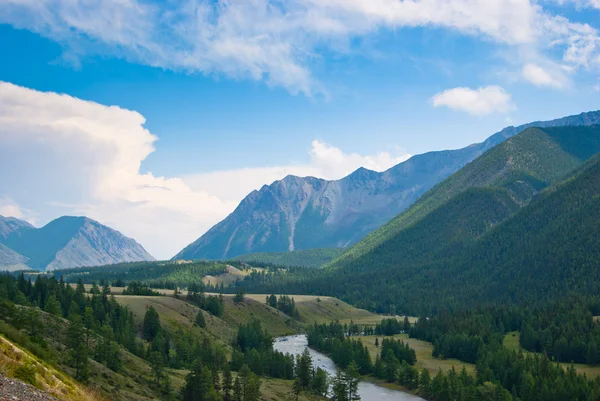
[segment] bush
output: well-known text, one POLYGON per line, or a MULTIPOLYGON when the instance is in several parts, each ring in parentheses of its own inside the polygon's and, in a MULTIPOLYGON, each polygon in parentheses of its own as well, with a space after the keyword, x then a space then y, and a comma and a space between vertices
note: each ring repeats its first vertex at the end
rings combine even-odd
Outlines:
POLYGON ((35 386, 36 384, 36 375, 37 369, 34 363, 29 363, 20 365, 13 370, 13 376, 17 379, 35 386))

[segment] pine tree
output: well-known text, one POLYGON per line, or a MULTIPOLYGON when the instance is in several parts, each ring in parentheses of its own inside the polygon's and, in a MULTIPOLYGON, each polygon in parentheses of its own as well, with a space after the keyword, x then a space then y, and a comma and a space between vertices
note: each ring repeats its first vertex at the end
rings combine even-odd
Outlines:
POLYGON ((251 373, 247 384, 244 401, 260 401, 260 390, 261 382, 259 377, 255 374, 251 373))
POLYGON ((61 311, 60 304, 57 299, 55 295, 53 293, 48 299, 45 306, 44 310, 48 313, 52 315, 57 316, 61 315, 61 311))
POLYGON ((71 362, 76 371, 75 378, 80 381, 85 382, 89 376, 88 361, 88 348, 84 339, 84 329, 82 320, 80 316, 75 315, 69 326, 67 337, 71 358, 71 362))
POLYGON ((239 376, 235 378, 233 389, 233 401, 242 401, 242 388, 239 376))
POLYGON ((300 381, 299 378, 296 378, 293 382, 292 388, 292 392, 295 397, 296 401, 300 400, 299 399, 299 396, 302 390, 302 386, 300 381))
POLYGON ((327 392, 328 388, 328 375, 326 371, 318 367, 316 370, 311 384, 312 392, 316 394, 321 396, 325 396, 327 392))
POLYGON ((148 359, 149 359, 151 365, 152 373, 154 377, 156 385, 160 385, 161 381, 165 375, 165 370, 164 372, 165 365, 164 360, 161 354, 157 351, 153 351, 150 355, 148 359))
POLYGON ((348 397, 348 401, 359 401, 361 398, 358 392, 358 387, 360 379, 360 375, 359 371, 358 366, 355 361, 352 361, 348 367, 347 371, 345 373, 345 377, 347 385, 348 397))
POLYGON ((300 386, 304 389, 309 389, 313 372, 312 358, 308 348, 305 348, 301 355, 297 356, 297 362, 296 375, 300 383, 300 386))
POLYGON ((142 329, 144 339, 150 341, 154 340, 155 336, 158 334, 161 329, 160 318, 157 312, 153 306, 150 306, 146 312, 143 323, 143 331, 142 329))
POLYGON ((231 401, 232 399, 232 376, 231 371, 228 364, 225 364, 225 367, 223 371, 222 380, 222 385, 221 385, 223 393, 223 397, 224 401, 231 401))
POLYGON ((332 387, 332 401, 349 401, 348 397, 348 393, 347 384, 344 376, 342 372, 339 370, 333 380, 332 387))
POLYGON ((195 323, 198 326, 202 328, 206 327, 206 324, 204 316, 202 310, 199 310, 196 316, 195 323))

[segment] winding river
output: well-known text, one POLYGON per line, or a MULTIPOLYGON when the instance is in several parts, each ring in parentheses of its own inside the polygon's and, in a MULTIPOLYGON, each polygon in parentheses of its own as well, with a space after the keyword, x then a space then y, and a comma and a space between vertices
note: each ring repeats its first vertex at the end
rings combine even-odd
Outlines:
MULTIPOLYGON (((275 350, 285 353, 289 353, 293 355, 301 354, 305 348, 308 348, 312 356, 314 368, 319 367, 328 372, 330 376, 334 376, 337 372, 337 368, 331 359, 325 355, 306 347, 308 343, 305 335, 296 335, 294 336, 281 337, 276 339, 273 346, 275 350)), ((360 381, 359 391, 362 401, 378 401, 382 400, 391 401, 424 401, 422 398, 406 393, 381 387, 369 382, 360 381)))

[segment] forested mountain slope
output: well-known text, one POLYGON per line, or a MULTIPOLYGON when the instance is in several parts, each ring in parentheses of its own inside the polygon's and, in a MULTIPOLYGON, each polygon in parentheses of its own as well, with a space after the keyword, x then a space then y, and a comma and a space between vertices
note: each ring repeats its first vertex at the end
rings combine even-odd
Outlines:
POLYGON ((600 126, 583 129, 552 129, 527 131, 488 153, 436 188, 423 198, 424 203, 441 196, 434 192, 455 190, 457 194, 412 224, 408 225, 369 251, 337 268, 330 268, 323 272, 298 272, 286 279, 280 276, 260 284, 261 290, 322 293, 340 297, 359 306, 384 312, 423 314, 433 313, 442 308, 466 308, 488 303, 535 303, 558 298, 572 292, 578 294, 594 294, 600 290, 600 156, 595 156, 586 162, 581 162, 600 149, 600 126), (463 191, 461 184, 471 178, 484 179, 486 172, 495 172, 482 181, 488 186, 473 186, 463 191), (537 190, 556 182, 563 175, 563 180, 535 195, 537 190), (545 139, 541 143, 532 138, 545 139), (511 163, 499 163, 503 159, 511 163))
POLYGON ((429 191, 406 211, 372 233, 330 264, 330 268, 350 267, 355 268, 357 264, 362 266, 377 262, 371 260, 370 252, 407 230, 414 224, 443 205, 457 195, 474 188, 493 188, 506 190, 511 200, 519 206, 527 204, 537 192, 566 176, 584 161, 600 151, 600 125, 587 127, 530 128, 490 150, 429 191))
POLYGON ((251 193, 243 200, 234 212, 176 255, 174 259, 225 259, 244 254, 260 252, 281 252, 317 248, 346 247, 359 241, 366 235, 406 209, 428 190, 488 150, 530 127, 583 126, 600 123, 600 112, 595 111, 551 121, 530 123, 519 127, 509 127, 490 137, 486 141, 460 149, 425 153, 413 157, 408 160, 380 173, 361 168, 348 176, 336 181, 330 181, 314 178, 289 176, 251 193))
POLYGON ((287 267, 297 267, 318 268, 323 266, 343 253, 343 249, 337 248, 317 248, 313 249, 283 252, 263 253, 257 253, 237 256, 234 260, 244 262, 252 265, 256 264, 260 266, 269 265, 287 267))
MULTIPOLYGON (((330 282, 329 288, 333 293, 360 304, 367 302, 374 306, 392 303, 402 310, 432 312, 441 307, 470 307, 489 302, 508 303, 535 303, 558 298, 570 293, 579 294, 597 294, 600 289, 600 189, 600 160, 596 157, 592 163, 573 177, 541 194, 539 198, 481 237, 453 247, 440 247, 438 257, 415 264, 402 263, 397 257, 398 243, 391 240, 367 256, 373 264, 381 263, 378 269, 352 274, 345 271, 335 271, 339 275, 344 275, 344 285, 330 282)), ((481 208, 488 210, 489 202, 480 201, 481 208)))

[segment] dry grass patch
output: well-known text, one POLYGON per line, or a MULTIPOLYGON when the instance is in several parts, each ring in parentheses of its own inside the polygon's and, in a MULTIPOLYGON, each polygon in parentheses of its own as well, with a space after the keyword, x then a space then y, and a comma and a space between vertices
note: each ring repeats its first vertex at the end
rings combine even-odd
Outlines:
POLYGON ((376 336, 363 336, 359 337, 367 347, 373 360, 380 351, 375 345, 375 339, 379 338, 380 344, 383 338, 391 338, 400 339, 414 349, 417 357, 417 361, 415 367, 420 370, 427 369, 431 374, 436 374, 440 368, 443 372, 447 372, 453 368, 460 372, 464 366, 468 373, 473 375, 475 371, 475 365, 467 363, 454 359, 440 359, 432 357, 433 346, 431 343, 411 338, 406 334, 401 334, 390 337, 376 336))

